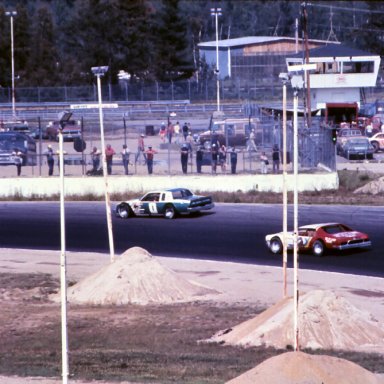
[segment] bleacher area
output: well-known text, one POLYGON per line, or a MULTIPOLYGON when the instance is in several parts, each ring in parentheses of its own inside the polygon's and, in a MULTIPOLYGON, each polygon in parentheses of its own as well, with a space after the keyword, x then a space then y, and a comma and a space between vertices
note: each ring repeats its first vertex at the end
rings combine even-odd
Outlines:
MULTIPOLYGON (((136 102, 132 101, 126 102, 109 103, 108 101, 103 101, 103 104, 111 105, 115 104, 118 108, 103 108, 103 115, 105 120, 112 121, 116 119, 120 121, 124 118, 128 120, 166 120, 171 113, 176 113, 177 117, 173 118, 179 120, 195 118, 200 119, 209 119, 213 112, 217 110, 217 105, 214 103, 209 104, 205 103, 190 103, 189 100, 180 100, 178 101, 156 101, 136 102)), ((24 120, 36 120, 39 118, 43 120, 57 120, 58 113, 65 110, 73 112, 76 116, 85 118, 89 121, 98 121, 99 117, 99 111, 97 102, 87 102, 83 104, 87 106, 94 104, 96 108, 79 108, 80 103, 73 104, 66 102, 56 103, 16 103, 16 113, 19 119, 24 120)), ((222 103, 219 107, 227 117, 244 117, 246 109, 242 102, 235 102, 231 103, 222 103)), ((0 117, 2 121, 8 121, 12 119, 12 105, 8 103, 4 103, 0 105, 0 117)))

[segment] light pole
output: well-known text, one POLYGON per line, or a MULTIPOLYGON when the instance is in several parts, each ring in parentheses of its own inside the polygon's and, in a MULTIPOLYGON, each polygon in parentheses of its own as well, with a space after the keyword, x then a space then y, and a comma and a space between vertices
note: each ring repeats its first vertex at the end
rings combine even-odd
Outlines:
POLYGON ((67 290, 66 267, 66 246, 65 223, 65 200, 64 177, 64 157, 63 138, 62 131, 66 124, 72 116, 72 113, 64 111, 59 114, 59 121, 60 125, 59 132, 59 159, 60 181, 60 222, 61 244, 60 263, 61 311, 61 325, 62 347, 62 380, 63 384, 67 384, 68 382, 69 371, 68 354, 68 342, 67 319, 67 290))
POLYGON ((215 71, 216 75, 217 97, 217 111, 220 111, 220 90, 219 69, 219 58, 218 37, 218 17, 222 15, 221 10, 221 8, 211 8, 211 16, 215 16, 216 36, 216 67, 215 71))
POLYGON ((287 295, 287 220, 287 204, 287 140, 287 83, 290 79, 290 75, 286 73, 280 73, 279 77, 283 83, 283 296, 286 297, 287 295))
POLYGON ((103 170, 103 174, 105 185, 105 200, 107 220, 108 232, 109 243, 110 249, 110 254, 111 262, 113 262, 115 257, 114 254, 114 245, 112 227, 112 219, 108 187, 107 166, 105 148, 104 132, 103 119, 102 102, 101 91, 101 79, 108 70, 108 66, 102 66, 98 67, 91 67, 92 72, 97 78, 98 99, 99 113, 100 127, 101 139, 103 170))
POLYGON ((293 198, 294 202, 294 221, 293 244, 294 272, 294 350, 297 351, 299 350, 299 325, 298 321, 299 301, 298 274, 298 88, 294 88, 294 98, 293 102, 294 106, 293 127, 293 142, 294 154, 293 158, 294 172, 294 194, 293 198))
MULTIPOLYGON (((123 70, 120 70, 118 73, 118 77, 119 81, 123 81, 125 86, 125 91, 126 101, 128 101, 128 82, 130 78, 130 74, 127 72, 123 70)), ((123 117, 124 129, 124 144, 127 145, 126 126, 126 124, 125 113, 123 117)))
POLYGON ((11 33, 11 57, 12 77, 12 107, 13 117, 16 117, 15 104, 15 83, 14 62, 14 43, 13 22, 13 17, 17 15, 17 11, 9 11, 5 12, 5 15, 10 17, 11 33))

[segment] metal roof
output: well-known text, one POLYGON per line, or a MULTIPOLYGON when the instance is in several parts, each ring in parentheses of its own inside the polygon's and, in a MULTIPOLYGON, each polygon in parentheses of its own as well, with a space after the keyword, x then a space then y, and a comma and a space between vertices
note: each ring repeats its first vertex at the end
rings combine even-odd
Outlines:
MULTIPOLYGON (((367 57, 378 56, 371 53, 354 48, 351 48, 341 44, 336 44, 332 43, 321 47, 309 49, 309 58, 332 57, 367 57)), ((289 58, 302 58, 303 52, 289 56, 289 58)))
MULTIPOLYGON (((297 40, 293 37, 263 36, 247 36, 245 37, 236 38, 221 40, 218 41, 218 46, 221 48, 230 48, 261 44, 269 43, 273 42, 282 41, 293 41, 297 40)), ((201 48, 216 48, 216 40, 213 41, 204 42, 197 44, 201 48)), ((316 40, 310 39, 311 42, 317 42, 325 44, 327 42, 323 40, 316 40)), ((298 40, 301 41, 301 39, 298 40)))

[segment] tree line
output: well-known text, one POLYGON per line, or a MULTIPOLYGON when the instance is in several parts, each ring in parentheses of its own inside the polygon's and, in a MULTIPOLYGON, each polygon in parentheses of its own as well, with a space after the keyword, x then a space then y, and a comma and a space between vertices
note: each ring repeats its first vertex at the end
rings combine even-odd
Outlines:
POLYGON ((347 45, 380 55, 384 55, 384 1, 317 1, 310 3, 292 0, 223 0, 219 1, 185 0, 0 0, 0 87, 11 87, 11 38, 10 17, 4 13, 14 9, 17 13, 13 20, 15 81, 17 87, 84 85, 94 83, 91 66, 109 65, 108 80, 112 84, 118 82, 117 75, 120 69, 129 73, 129 82, 166 81, 191 78, 199 72, 205 76, 213 76, 213 68, 206 68, 203 59, 199 57, 198 43, 216 39, 215 21, 209 10, 214 7, 221 7, 218 32, 221 39, 249 36, 295 36, 295 19, 299 20, 299 37, 303 34, 303 16, 306 11, 306 23, 309 39, 335 39, 347 45))

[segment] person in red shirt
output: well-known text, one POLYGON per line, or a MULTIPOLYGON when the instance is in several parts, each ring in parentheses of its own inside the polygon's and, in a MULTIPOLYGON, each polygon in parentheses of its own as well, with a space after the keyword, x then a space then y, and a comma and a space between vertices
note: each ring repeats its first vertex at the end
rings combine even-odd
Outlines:
POLYGON ((108 175, 111 175, 112 173, 112 165, 113 157, 115 153, 114 149, 112 148, 110 144, 109 143, 106 147, 105 152, 107 167, 107 171, 108 175))
POLYGON ((147 151, 145 152, 147 161, 148 174, 152 174, 153 170, 153 164, 154 154, 158 153, 156 151, 152 149, 152 146, 149 146, 147 151))

